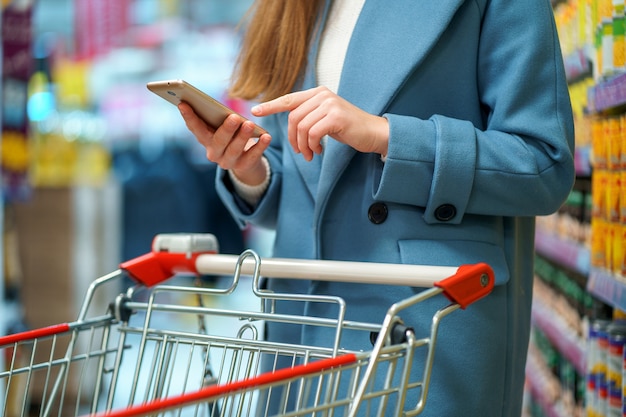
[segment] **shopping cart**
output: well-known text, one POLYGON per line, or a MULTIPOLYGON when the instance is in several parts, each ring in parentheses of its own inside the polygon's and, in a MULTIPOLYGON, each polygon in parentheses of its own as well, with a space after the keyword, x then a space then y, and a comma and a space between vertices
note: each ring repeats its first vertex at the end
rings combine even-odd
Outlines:
POLYGON ((122 264, 120 269, 92 282, 75 322, 0 337, 0 351, 6 362, 0 373, 0 408, 3 416, 67 416, 92 415, 115 417, 171 415, 192 416, 305 416, 417 415, 423 410, 427 396, 439 323, 443 317, 489 294, 494 284, 493 271, 485 264, 452 267, 269 258, 262 259, 250 249, 239 256, 218 254, 215 237, 204 234, 166 234, 155 237, 150 253, 122 264), (263 277, 393 284, 428 288, 390 306, 382 324, 345 320, 346 304, 340 297, 273 293, 263 288, 263 277), (271 322, 330 328, 336 336, 331 346, 320 346, 280 343, 263 340, 263 324, 271 322), (442 293, 449 299, 433 316, 429 333, 419 337, 400 318, 401 311, 442 293), (337 317, 311 317, 278 313, 274 306, 285 300, 291 302, 330 303, 337 306, 337 317), (93 310, 97 294, 110 285, 118 286, 129 276, 138 283, 113 299, 104 315, 93 310), (341 348, 341 336, 348 330, 372 334, 373 350, 359 353, 341 348), (204 275, 226 276, 226 286, 182 285, 179 277, 194 276, 196 281, 204 275), (244 279, 250 281, 257 305, 234 308, 244 279), (411 371, 417 351, 424 352, 425 361, 417 379, 411 371), (230 321, 224 334, 216 334, 212 326, 219 320, 230 321), (187 322, 194 322, 193 331, 181 327, 187 322), (274 367, 286 361, 291 365, 280 369, 274 367), (173 283, 161 284, 174 276, 173 283))

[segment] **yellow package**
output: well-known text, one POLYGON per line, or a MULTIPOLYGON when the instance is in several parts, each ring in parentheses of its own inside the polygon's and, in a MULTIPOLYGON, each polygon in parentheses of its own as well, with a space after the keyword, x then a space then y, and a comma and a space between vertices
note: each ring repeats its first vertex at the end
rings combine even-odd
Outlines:
MULTIPOLYGON (((626 278, 626 242, 626 228, 626 224, 622 224, 621 231, 621 251, 622 255, 621 262, 620 275, 625 278, 626 278)), ((624 382, 625 382, 626 385, 626 379, 624 382)))
POLYGON ((607 171, 603 170, 595 170, 592 179, 592 217, 599 218, 606 218, 606 212, 607 208, 606 199, 608 178, 607 171))
POLYGON ((619 172, 621 177, 620 186, 620 197, 619 201, 620 211, 619 222, 626 225, 626 169, 619 172))
POLYGON ((605 131, 608 131, 608 121, 604 118, 594 118, 592 122, 592 147, 591 164, 594 169, 604 169, 606 166, 605 131))
POLYGON ((622 116, 609 119, 609 127, 608 136, 605 141, 607 146, 606 152, 607 166, 609 170, 619 170, 621 166, 621 150, 622 128, 622 116))
POLYGON ((613 239, 612 246, 612 250, 611 271, 616 275, 622 276, 623 263, 625 251, 624 253, 624 249, 625 245, 624 242, 624 232, 626 228, 626 225, 622 225, 621 223, 612 223, 613 232, 612 235, 613 239))
POLYGON ((606 251, 606 222, 603 218, 595 217, 591 221, 591 266, 598 268, 604 268, 606 264, 606 259, 605 255, 606 251))
POLYGON ((620 200, 621 190, 621 171, 609 171, 608 173, 606 198, 607 210, 607 220, 611 222, 619 223, 621 214, 620 200))

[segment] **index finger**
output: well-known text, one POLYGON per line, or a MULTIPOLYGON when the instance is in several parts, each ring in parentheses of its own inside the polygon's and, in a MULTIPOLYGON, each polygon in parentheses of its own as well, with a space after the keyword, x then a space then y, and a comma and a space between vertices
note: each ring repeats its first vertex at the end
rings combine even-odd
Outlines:
POLYGON ((250 111, 255 116, 260 117, 268 115, 292 110, 298 107, 304 102, 314 96, 317 93, 312 89, 290 93, 269 101, 261 103, 252 107, 250 111))

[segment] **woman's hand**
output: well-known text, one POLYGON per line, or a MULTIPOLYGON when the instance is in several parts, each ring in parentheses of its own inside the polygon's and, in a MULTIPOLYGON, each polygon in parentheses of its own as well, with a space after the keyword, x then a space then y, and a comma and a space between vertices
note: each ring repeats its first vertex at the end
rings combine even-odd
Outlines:
POLYGON ((223 124, 216 129, 209 126, 197 116, 191 107, 186 103, 182 102, 178 106, 180 112, 185 121, 187 127, 195 136, 199 143, 206 148, 206 157, 211 161, 216 163, 225 170, 232 170, 238 179, 247 184, 253 186, 262 183, 266 175, 266 170, 261 159, 263 153, 270 144, 271 138, 269 134, 263 134, 257 139, 253 138, 254 123, 234 114, 227 117, 223 124))
POLYGON ((346 144, 361 152, 369 152, 387 155, 389 130, 387 120, 382 117, 370 114, 358 108, 325 87, 321 86, 312 89, 291 93, 253 107, 251 111, 253 115, 260 117, 275 113, 289 111, 288 124, 288 140, 296 153, 301 153, 306 160, 310 161, 315 153, 319 154, 322 150, 322 138, 327 135, 338 141, 346 144))

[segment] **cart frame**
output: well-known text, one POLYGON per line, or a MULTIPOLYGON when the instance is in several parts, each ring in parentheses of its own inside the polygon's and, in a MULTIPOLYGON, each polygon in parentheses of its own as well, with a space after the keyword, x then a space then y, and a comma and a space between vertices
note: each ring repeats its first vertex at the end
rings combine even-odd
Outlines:
MULTIPOLYGON (((180 410, 191 405, 208 407, 209 415, 223 415, 227 406, 231 415, 247 415, 255 408, 270 407, 262 401, 274 392, 296 392, 296 409, 282 405, 280 416, 329 415, 338 410, 352 417, 366 410, 381 415, 388 405, 395 407, 396 415, 415 416, 425 408, 439 326, 444 317, 489 294, 494 285, 493 270, 485 263, 455 267, 404 265, 357 262, 262 258, 250 249, 238 256, 216 254, 217 244, 212 235, 165 234, 155 237, 150 253, 121 264, 120 269, 97 279, 90 286, 76 321, 12 335, 0 337, 0 350, 7 354, 9 369, 0 371, 0 386, 5 385, 5 399, 0 398, 0 410, 11 417, 10 395, 25 389, 16 416, 27 415, 35 375, 43 374, 40 416, 89 414, 125 417, 151 415, 169 410, 180 410), (390 306, 382 324, 345 320, 346 305, 341 297, 297 294, 276 294, 263 289, 261 281, 264 277, 325 280, 431 287, 390 306), (335 328, 335 339, 331 347, 290 345, 261 340, 255 324, 268 321, 335 328), (195 332, 155 329, 151 323, 158 314, 196 315, 201 322, 210 316, 234 318, 244 322, 235 336, 223 337, 195 332), (186 294, 197 296, 234 296, 242 276, 252 276, 252 292, 261 302, 255 311, 163 303, 161 295, 186 294), (451 301, 433 315, 430 334, 419 339, 401 320, 403 310, 443 293, 451 301), (201 351, 204 357, 202 381, 191 389, 185 385, 181 392, 170 393, 176 356, 191 355, 201 351), (275 303, 283 301, 331 303, 337 306, 337 317, 328 318, 283 315, 275 312, 275 303), (93 300, 99 289, 128 275, 139 284, 114 298, 106 315, 90 314, 93 300), (206 274, 233 275, 226 289, 160 284, 170 278, 182 274, 206 274), (348 329, 377 333, 372 352, 350 352, 340 348, 342 333, 348 329), (124 406, 117 405, 118 384, 126 378, 127 358, 133 339, 138 342, 130 393, 124 406), (262 355, 275 355, 275 362, 285 357, 293 358, 290 367, 260 374, 262 355), (423 347, 428 348, 420 380, 412 381, 410 372, 415 350, 423 347), (391 370, 382 389, 372 387, 375 376, 383 366, 391 370), (405 410, 407 393, 419 389, 417 404, 405 410), (224 355, 216 369, 209 356, 217 350, 224 355), (78 379, 76 395, 67 395, 73 378, 78 379), (349 375, 349 396, 344 395, 338 381, 345 385, 349 375), (146 386, 142 379, 149 362, 150 376, 146 386), (32 352, 20 366, 20 351, 32 352), (41 360, 40 346, 52 350, 41 360), (143 316, 138 326, 132 326, 133 316, 143 316), (62 344, 66 353, 54 353, 62 344), (81 347, 85 339, 90 339, 88 347, 81 347), (73 369, 79 365, 77 378, 73 369), (74 404, 67 406, 69 396, 74 404)), ((192 373, 192 359, 188 359, 185 380, 198 380, 192 373)))

